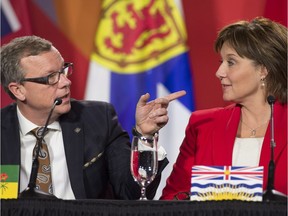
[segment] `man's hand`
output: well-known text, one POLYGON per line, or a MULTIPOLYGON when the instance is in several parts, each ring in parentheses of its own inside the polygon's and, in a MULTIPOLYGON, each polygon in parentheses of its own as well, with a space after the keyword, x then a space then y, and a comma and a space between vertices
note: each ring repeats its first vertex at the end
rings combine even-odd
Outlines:
POLYGON ((141 96, 137 104, 136 111, 136 128, 141 134, 146 135, 151 135, 158 131, 167 124, 168 120, 169 120, 168 113, 167 109, 170 102, 185 95, 186 91, 182 90, 182 91, 175 92, 164 97, 155 99, 155 100, 148 102, 146 101, 148 101, 150 97, 149 93, 145 93, 147 94, 141 96))

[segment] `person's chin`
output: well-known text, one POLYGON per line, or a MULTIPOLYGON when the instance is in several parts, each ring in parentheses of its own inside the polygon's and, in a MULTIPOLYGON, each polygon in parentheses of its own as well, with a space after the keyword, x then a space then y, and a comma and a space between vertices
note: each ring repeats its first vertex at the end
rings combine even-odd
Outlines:
POLYGON ((60 115, 64 114, 70 111, 71 107, 70 101, 66 101, 66 102, 63 103, 62 101, 62 103, 58 109, 57 109, 60 115))
POLYGON ((71 107, 71 104, 69 100, 69 103, 65 104, 65 113, 70 111, 71 107))
POLYGON ((232 102, 233 101, 232 98, 226 95, 223 95, 223 100, 226 102, 232 102))

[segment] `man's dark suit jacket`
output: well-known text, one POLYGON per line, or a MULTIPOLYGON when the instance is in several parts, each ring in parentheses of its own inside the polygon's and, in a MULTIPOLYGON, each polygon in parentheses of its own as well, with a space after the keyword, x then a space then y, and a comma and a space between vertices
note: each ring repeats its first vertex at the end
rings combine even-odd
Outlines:
MULTIPOLYGON (((94 199, 101 198, 126 199, 138 199, 140 196, 140 189, 137 183, 133 179, 130 172, 130 139, 128 135, 119 124, 117 115, 112 105, 104 102, 88 101, 81 101, 71 100, 71 109, 68 113, 61 116, 59 120, 62 129, 64 145, 69 175, 73 191, 76 199, 81 199, 90 198, 94 199)), ((20 143, 19 126, 16 109, 16 103, 1 109, 1 164, 20 165, 20 143)), ((147 190, 147 196, 151 199, 155 194, 160 181, 160 174, 168 162, 167 158, 159 163, 159 170, 157 178, 151 184, 147 190)))

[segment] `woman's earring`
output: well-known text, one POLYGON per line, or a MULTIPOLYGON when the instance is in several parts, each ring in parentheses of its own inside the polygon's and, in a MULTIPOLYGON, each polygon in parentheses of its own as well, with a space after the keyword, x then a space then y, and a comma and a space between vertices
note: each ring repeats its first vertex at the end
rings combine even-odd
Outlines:
POLYGON ((261 78, 260 83, 261 81, 261 87, 264 88, 265 86, 265 78, 261 78))

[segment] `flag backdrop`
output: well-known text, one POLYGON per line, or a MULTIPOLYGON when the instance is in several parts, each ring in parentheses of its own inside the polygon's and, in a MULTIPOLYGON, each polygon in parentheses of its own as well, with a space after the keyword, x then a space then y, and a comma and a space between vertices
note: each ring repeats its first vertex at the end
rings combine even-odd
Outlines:
MULTIPOLYGON (((98 0, 1 0, 1 46, 17 36, 28 35, 37 35, 52 41, 61 53, 66 61, 74 62, 75 72, 71 77, 72 84, 71 88, 72 96, 77 99, 88 99, 108 101, 114 105, 122 125, 130 133, 134 120, 135 107, 140 95, 149 92, 152 99, 183 89, 187 91, 187 95, 178 100, 171 103, 169 107, 169 123, 160 133, 160 143, 166 148, 170 163, 163 173, 162 180, 156 198, 158 198, 178 154, 178 150, 184 135, 184 130, 190 114, 193 110, 225 105, 222 100, 222 92, 215 75, 218 65, 218 57, 213 50, 213 44, 218 30, 225 25, 240 19, 250 19, 257 16, 266 16, 287 26, 287 0, 235 0, 232 5, 230 0, 154 0, 132 1, 98 0)), ((1 90, 1 108, 12 101, 1 90)))

